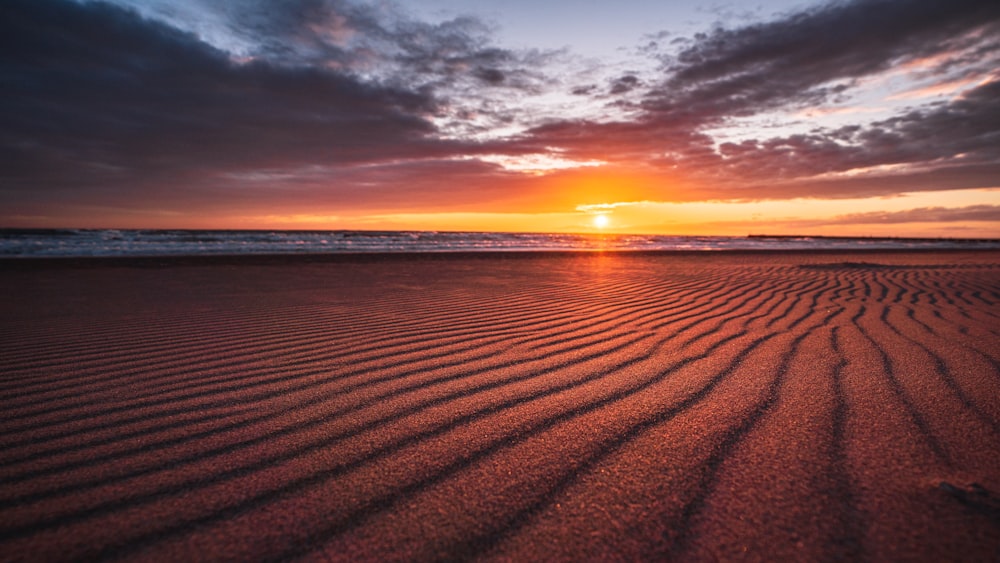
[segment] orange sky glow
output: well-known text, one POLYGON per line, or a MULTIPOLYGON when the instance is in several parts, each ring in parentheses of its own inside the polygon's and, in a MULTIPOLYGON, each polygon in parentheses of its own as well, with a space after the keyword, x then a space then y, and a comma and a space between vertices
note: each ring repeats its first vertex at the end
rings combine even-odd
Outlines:
POLYGON ((2 59, 8 91, 0 111, 0 228, 337 229, 725 235, 769 234, 1000 238, 1000 10, 994 1, 766 0, 754 9, 702 11, 672 3, 661 6, 630 0, 539 32, 539 18, 582 13, 570 0, 545 5, 517 0, 499 12, 486 1, 430 0, 418 7, 361 0, 306 0, 270 5, 239 1, 230 9, 194 0, 11 0, 0 30, 19 54, 2 59))

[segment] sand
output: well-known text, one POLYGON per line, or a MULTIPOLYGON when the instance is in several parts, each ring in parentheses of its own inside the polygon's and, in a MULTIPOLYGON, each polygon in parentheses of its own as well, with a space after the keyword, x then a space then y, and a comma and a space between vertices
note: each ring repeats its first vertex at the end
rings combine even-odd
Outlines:
POLYGON ((7 261, 0 266, 0 561, 132 560, 136 561, 639 560, 922 560, 983 561, 1000 559, 1000 254, 993 252, 901 252, 893 253, 572 254, 7 261))

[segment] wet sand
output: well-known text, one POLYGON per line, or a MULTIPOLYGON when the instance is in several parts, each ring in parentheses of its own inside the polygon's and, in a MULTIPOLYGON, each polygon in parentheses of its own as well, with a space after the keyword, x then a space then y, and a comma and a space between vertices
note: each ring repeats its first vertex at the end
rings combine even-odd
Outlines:
POLYGON ((1000 558, 1000 253, 957 252, 572 254, 7 261, 0 270, 0 561, 389 560, 915 560, 986 561, 1000 558))

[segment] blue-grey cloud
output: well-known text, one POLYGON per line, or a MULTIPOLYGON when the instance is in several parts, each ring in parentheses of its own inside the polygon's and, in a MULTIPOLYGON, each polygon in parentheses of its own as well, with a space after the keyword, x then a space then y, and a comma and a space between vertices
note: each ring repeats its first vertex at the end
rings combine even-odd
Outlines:
POLYGON ((893 66, 978 44, 995 51, 1000 45, 1000 4, 987 0, 857 0, 850 2, 833 2, 774 21, 731 29, 721 28, 703 36, 676 55, 663 57, 663 66, 668 78, 663 81, 661 91, 650 96, 646 103, 650 111, 665 113, 664 119, 681 112, 686 117, 709 122, 790 104, 810 105, 819 103, 843 93, 853 81, 888 69, 893 66))
MULTIPOLYGON (((736 118, 829 101, 866 77, 921 58, 933 61, 921 72, 983 74, 1000 58, 1000 4, 973 0, 861 0, 831 3, 764 23, 724 28, 672 45, 669 56, 650 43, 645 51, 659 56, 659 76, 624 71, 607 82, 590 75, 586 84, 565 84, 547 66, 561 54, 497 48, 489 26, 470 16, 429 24, 369 4, 332 0, 161 3, 141 13, 113 3, 63 0, 7 0, 0 23, 0 202, 6 209, 40 209, 48 205, 155 207, 169 209, 300 199, 336 205, 402 208, 425 202, 473 202, 480 190, 525 190, 528 182, 492 164, 468 159, 478 154, 521 154, 556 150, 562 157, 640 163, 648 170, 682 174, 701 182, 701 191, 684 193, 685 198, 755 198, 821 195, 840 197, 996 185, 1000 176, 1000 82, 985 82, 956 97, 870 123, 718 144, 709 130, 736 118), (490 134, 496 129, 530 124, 533 118, 517 106, 523 97, 551 89, 628 107, 627 120, 553 119, 505 140, 490 134), (840 172, 888 165, 911 166, 882 176, 836 177, 840 172), (191 19, 211 13, 202 27, 191 19)), ((492 191, 484 199, 495 203, 506 196, 492 191)))
POLYGON ((929 60, 922 73, 939 76, 960 65, 967 75, 988 75, 1000 59, 1000 3, 982 0, 859 0, 834 2, 768 22, 733 28, 720 28, 687 41, 679 52, 660 55, 662 78, 641 99, 638 117, 619 122, 569 121, 549 123, 532 130, 536 138, 582 157, 632 159, 670 170, 684 171, 708 183, 701 197, 748 198, 747 185, 762 197, 801 195, 849 196, 860 193, 898 193, 903 177, 914 190, 993 186, 1000 184, 1000 81, 987 82, 965 92, 961 97, 910 110, 891 119, 836 129, 815 129, 810 133, 781 137, 758 136, 738 143, 718 143, 705 132, 732 121, 780 109, 787 111, 837 100, 859 81, 909 62, 929 60), (789 185, 790 180, 886 165, 923 165, 923 171, 908 171, 880 184, 869 179, 811 180, 789 185), (946 166, 956 181, 940 181, 946 166))
MULTIPOLYGON (((278 47, 292 35, 309 31, 309 17, 330 16, 329 2, 282 2, 267 18, 250 10, 251 24, 241 20, 231 25, 260 33, 262 48, 241 60, 187 32, 110 3, 60 0, 9 0, 0 19, 0 71, 4 84, 0 114, 0 195, 7 209, 48 203, 141 206, 146 202, 180 209, 229 197, 234 202, 283 194, 280 181, 266 187, 236 181, 258 171, 284 171, 276 179, 321 168, 328 174, 322 183, 331 200, 358 202, 370 188, 370 183, 340 181, 357 177, 357 167, 426 159, 438 161, 497 149, 487 144, 443 139, 434 119, 452 110, 450 101, 438 90, 426 85, 408 88, 405 80, 364 76, 353 57, 318 39, 298 43, 293 54, 278 47), (300 51, 320 51, 327 64, 316 65, 300 51)), ((426 54, 408 46, 395 54, 416 66, 409 72, 449 74, 441 65, 468 68, 469 80, 491 87, 518 81, 517 71, 503 66, 511 58, 482 46, 463 30, 469 26, 424 28, 402 24, 408 31, 394 40, 403 47, 423 36, 426 54)), ((388 34, 364 11, 345 22, 355 33, 388 34)), ((396 183, 396 201, 407 199, 406 183, 396 183)))

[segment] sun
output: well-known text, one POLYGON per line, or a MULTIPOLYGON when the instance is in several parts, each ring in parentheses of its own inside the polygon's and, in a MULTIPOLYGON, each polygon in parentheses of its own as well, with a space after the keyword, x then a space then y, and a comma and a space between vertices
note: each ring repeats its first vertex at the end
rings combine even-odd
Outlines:
POLYGON ((608 216, 603 214, 598 214, 593 216, 593 224, 595 228, 601 229, 605 228, 609 226, 610 220, 608 216))

